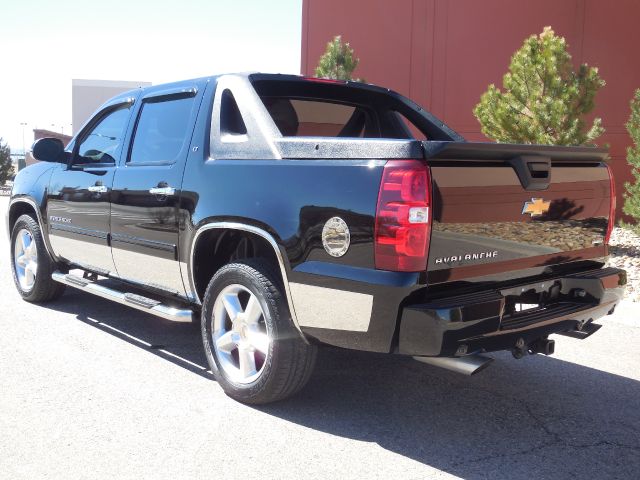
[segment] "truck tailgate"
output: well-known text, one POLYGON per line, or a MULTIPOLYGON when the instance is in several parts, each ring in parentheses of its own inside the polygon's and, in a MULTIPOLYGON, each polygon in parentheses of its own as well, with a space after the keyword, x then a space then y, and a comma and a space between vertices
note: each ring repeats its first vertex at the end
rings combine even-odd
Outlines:
POLYGON ((428 265, 428 281, 432 284, 494 275, 534 268, 542 269, 557 264, 604 257, 607 253, 605 242, 611 203, 611 185, 605 161, 607 154, 605 150, 581 147, 551 147, 472 143, 424 142, 426 156, 430 164, 433 188, 433 220, 428 265))

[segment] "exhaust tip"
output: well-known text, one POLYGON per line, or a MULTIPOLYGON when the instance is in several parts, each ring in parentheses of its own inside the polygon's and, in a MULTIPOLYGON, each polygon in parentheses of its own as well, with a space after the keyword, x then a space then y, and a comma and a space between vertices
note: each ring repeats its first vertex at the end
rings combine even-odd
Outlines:
POLYGON ((429 357, 413 356, 414 359, 423 363, 443 368, 469 376, 473 375, 483 370, 489 366, 494 359, 489 357, 476 354, 474 355, 468 355, 460 357, 429 357))

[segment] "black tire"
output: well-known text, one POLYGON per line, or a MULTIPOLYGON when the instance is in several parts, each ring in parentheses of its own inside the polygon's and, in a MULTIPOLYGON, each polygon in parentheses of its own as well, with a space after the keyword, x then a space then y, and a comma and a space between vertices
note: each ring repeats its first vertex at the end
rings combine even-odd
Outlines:
POLYGON ((45 246, 40 227, 37 221, 30 216, 25 214, 19 217, 12 230, 11 239, 11 269, 14 282, 19 293, 24 300, 30 302, 45 302, 53 300, 61 296, 65 290, 65 285, 51 279, 51 275, 56 269, 56 264, 50 256, 45 246), (34 284, 29 288, 24 288, 20 283, 16 269, 15 254, 15 242, 21 240, 16 237, 22 230, 26 230, 30 233, 32 240, 35 244, 37 255, 37 264, 34 284))
POLYGON ((304 387, 312 373, 316 358, 317 348, 307 343, 293 324, 278 276, 273 273, 269 263, 261 259, 250 259, 225 265, 212 278, 206 291, 201 316, 201 328, 205 353, 214 376, 227 395, 243 403, 250 404, 264 404, 277 401, 292 396, 304 387), (214 318, 214 308, 216 300, 223 290, 227 290, 239 284, 257 297, 261 308, 265 331, 270 339, 268 351, 262 363, 262 368, 256 373, 257 377, 249 383, 238 382, 228 372, 229 367, 224 367, 217 351, 213 346, 214 318))

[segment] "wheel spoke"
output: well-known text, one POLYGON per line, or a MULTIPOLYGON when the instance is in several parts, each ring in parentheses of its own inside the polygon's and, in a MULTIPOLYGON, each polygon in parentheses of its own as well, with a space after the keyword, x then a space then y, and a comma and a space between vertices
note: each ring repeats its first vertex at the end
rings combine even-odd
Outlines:
POLYGON ((249 342, 254 349, 259 351, 266 355, 268 351, 270 343, 270 340, 267 334, 256 329, 251 329, 248 333, 248 338, 249 342))
POLYGON ((223 300, 224 305, 228 315, 231 321, 234 321, 240 312, 242 312, 242 308, 237 294, 233 294, 229 293, 224 295, 223 300))
POLYGON ((23 254, 19 256, 18 256, 16 260, 17 264, 22 268, 25 268, 27 263, 27 260, 25 255, 23 254))
POLYGON ((262 316, 262 310, 258 299, 255 295, 251 294, 245 309, 246 319, 248 323, 253 324, 257 324, 262 316))
POLYGON ((35 247, 35 242, 31 241, 31 242, 28 248, 28 255, 31 260, 36 261, 37 259, 37 251, 35 247))
POLYGON ((27 284, 27 285, 31 285, 35 280, 37 265, 32 262, 28 262, 26 266, 25 267, 25 280, 27 284))
POLYGON ((21 236, 21 243, 23 252, 27 253, 26 252, 31 243, 30 240, 28 232, 24 231, 24 232, 21 236))
POLYGON ((236 347, 237 349, 237 345, 234 339, 234 332, 230 331, 224 334, 216 339, 216 346, 218 350, 230 354, 236 347))
POLYGON ((238 350, 239 364, 241 376, 245 378, 255 374, 256 370, 255 358, 254 353, 252 349, 244 346, 239 346, 238 350))

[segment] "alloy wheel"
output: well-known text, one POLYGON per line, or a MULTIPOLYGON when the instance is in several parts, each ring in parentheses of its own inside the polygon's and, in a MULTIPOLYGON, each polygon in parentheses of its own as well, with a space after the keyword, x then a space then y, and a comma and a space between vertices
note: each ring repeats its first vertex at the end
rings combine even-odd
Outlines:
POLYGON ((269 355, 271 340, 264 318, 264 313, 257 296, 244 286, 237 284, 233 284, 224 288, 216 298, 213 309, 213 317, 212 342, 216 356, 222 369, 231 380, 238 383, 247 384, 256 380, 263 371, 269 355))
POLYGON ((32 290, 35 284, 38 265, 38 257, 36 244, 30 231, 26 229, 21 229, 15 238, 14 249, 14 265, 17 278, 21 288, 26 292, 32 290))

